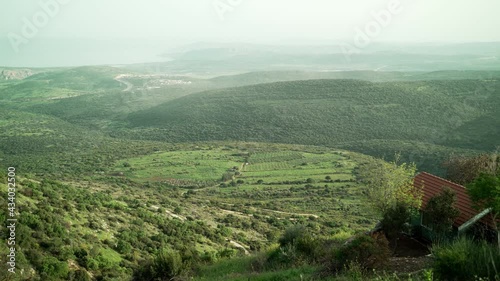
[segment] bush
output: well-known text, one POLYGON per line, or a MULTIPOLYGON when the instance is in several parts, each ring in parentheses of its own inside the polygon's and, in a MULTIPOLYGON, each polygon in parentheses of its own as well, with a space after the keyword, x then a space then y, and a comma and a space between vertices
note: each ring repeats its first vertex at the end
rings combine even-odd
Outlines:
POLYGON ((230 248, 226 248, 217 252, 217 258, 220 259, 231 258, 237 255, 237 250, 230 248))
POLYGON ((91 279, 89 275, 86 271, 82 270, 71 271, 68 277, 68 280, 75 281, 91 281, 91 279))
POLYGON ((266 263, 266 267, 270 270, 282 269, 292 267, 297 267, 303 265, 305 261, 302 255, 299 254, 293 244, 288 245, 279 247, 273 251, 269 253, 269 255, 266 263))
POLYGON ((359 235, 338 250, 336 254, 336 260, 333 262, 337 265, 332 268, 337 270, 341 270, 353 262, 357 263, 364 269, 375 269, 384 267, 387 263, 391 254, 389 249, 388 242, 384 235, 381 233, 374 233, 373 237, 365 234, 359 235))
POLYGON ((161 249, 152 261, 148 261, 143 264, 139 266, 138 270, 134 272, 134 276, 133 280, 172 280, 182 274, 184 268, 181 256, 179 252, 164 248, 165 249, 161 249))
POLYGON ((319 245, 319 241, 311 235, 307 229, 303 226, 295 226, 286 230, 284 235, 279 240, 280 246, 283 247, 288 246, 292 246, 296 250, 298 254, 304 256, 310 260, 315 260, 317 257, 319 245))
POLYGON ((313 262, 318 259, 320 242, 310 234, 304 226, 294 226, 287 229, 283 235, 279 240, 279 247, 269 253, 268 264, 271 268, 278 268, 301 265, 307 262, 313 262))
POLYGON ((500 249, 483 241, 478 242, 465 238, 461 238, 448 244, 437 245, 432 248, 432 252, 434 256, 433 268, 436 275, 439 279, 448 280, 477 280, 477 278, 484 278, 487 280, 498 280, 500 272, 500 249))
POLYGON ((410 220, 411 214, 409 209, 407 205, 403 203, 397 203, 396 205, 386 210, 383 216, 382 223, 382 227, 388 238, 391 239, 397 238, 401 232, 407 230, 405 226, 410 220))
POLYGON ((281 247, 283 247, 289 245, 293 243, 298 239, 306 235, 307 233, 305 226, 299 225, 295 226, 294 226, 287 229, 286 230, 282 237, 279 239, 279 243, 281 247))
POLYGON ((130 243, 121 239, 119 239, 117 244, 115 248, 115 250, 119 252, 121 254, 127 254, 131 252, 132 251, 132 247, 130 243))
POLYGON ((69 271, 68 264, 65 262, 60 261, 53 257, 49 256, 50 257, 45 257, 42 262, 42 265, 40 269, 41 275, 49 277, 48 279, 52 278, 59 279, 57 278, 65 279, 67 278, 69 271))

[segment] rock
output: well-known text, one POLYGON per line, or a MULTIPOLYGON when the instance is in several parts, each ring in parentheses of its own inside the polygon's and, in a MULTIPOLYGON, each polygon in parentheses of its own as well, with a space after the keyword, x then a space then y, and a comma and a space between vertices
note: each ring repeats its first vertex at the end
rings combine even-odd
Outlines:
POLYGON ((5 69, 0 72, 0 80, 21 80, 33 75, 33 72, 29 69, 15 69, 9 70, 5 69))

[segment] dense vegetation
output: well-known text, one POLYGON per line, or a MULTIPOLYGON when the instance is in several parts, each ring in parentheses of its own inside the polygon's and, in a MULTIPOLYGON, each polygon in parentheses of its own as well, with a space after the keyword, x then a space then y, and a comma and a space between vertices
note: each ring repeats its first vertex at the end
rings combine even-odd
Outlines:
POLYGON ((376 83, 352 80, 311 80, 305 81, 283 82, 227 89, 196 94, 177 99, 146 111, 130 114, 128 120, 136 134, 131 137, 173 141, 212 140, 244 140, 338 146, 380 156, 389 155, 400 149, 405 159, 419 152, 418 144, 425 145, 435 165, 430 164, 428 159, 419 159, 425 166, 419 168, 438 169, 439 158, 446 154, 446 148, 462 152, 467 149, 486 150, 494 149, 500 136, 500 120, 496 109, 500 104, 499 93, 500 85, 498 81, 469 80, 447 81, 397 82, 376 83), (373 151, 381 143, 382 149, 373 151))
MULTIPOLYGON (((294 71, 260 72, 204 79, 178 75, 142 74, 135 70, 110 67, 81 67, 69 69, 35 70, 33 75, 21 80, 0 81, 0 169, 0 185, 7 187, 7 167, 16 167, 17 249, 17 276, 7 275, 7 264, 1 263, 0 279, 17 280, 239 280, 407 280, 406 274, 392 276, 391 259, 398 248, 394 241, 406 228, 412 210, 399 195, 411 185, 411 178, 417 170, 442 172, 440 162, 454 154, 469 155, 491 150, 498 146, 500 117, 497 109, 500 104, 498 71, 436 72, 316 72, 294 71), (391 197, 379 211, 371 209, 382 186, 391 188, 391 197), (400 151, 402 162, 416 162, 417 166, 378 160, 356 152, 389 158, 400 151), (365 234, 380 218, 388 238, 378 232, 365 234)), ((431 280, 429 276, 446 274, 453 256, 471 250, 479 258, 489 245, 459 242, 434 248, 439 257, 433 271, 425 270, 412 275, 413 280, 431 280)), ((470 185, 477 188, 497 179, 484 176, 470 185)), ((0 206, 7 206, 7 188, 0 190, 0 206)), ((498 265, 496 260, 485 257, 486 270, 498 265)), ((0 254, 5 257, 9 250, 6 243, 0 243, 0 254)), ((0 221, 7 220, 7 208, 1 207, 0 221)), ((5 242, 8 232, 1 232, 1 240, 5 242)), ((474 274, 481 275, 485 271, 480 267, 474 274)), ((432 266, 420 263, 418 270, 432 266)), ((460 267, 469 265, 460 259, 460 267)), ((480 189, 479 198, 487 193, 480 189)))
MULTIPOLYGON (((291 225, 302 224, 317 235, 344 238, 370 227, 374 222, 360 201, 360 186, 355 180, 353 169, 367 157, 361 155, 315 147, 268 145, 252 143, 222 144, 208 144, 164 146, 172 152, 162 151, 157 147, 148 152, 146 146, 142 157, 127 158, 116 162, 102 162, 103 171, 85 171, 83 162, 66 166, 66 174, 48 170, 44 176, 22 172, 29 178, 18 176, 17 207, 20 212, 18 234, 18 269, 26 272, 21 278, 40 277, 44 280, 95 278, 99 280, 117 280, 136 274, 153 274, 142 272, 162 249, 179 252, 185 275, 203 264, 234 256, 265 249, 275 242, 283 231, 291 225), (154 164, 163 166, 166 171, 172 166, 168 181, 163 177, 148 178, 144 172, 154 164), (66 181, 38 180, 51 176, 61 176, 66 181), (200 183, 200 177, 207 179, 200 183)), ((6 206, 7 192, 3 190, 0 201, 6 206)), ((22 171, 30 170, 37 166, 22 165, 22 171)), ((5 208, 1 210, 2 218, 6 218, 5 208)), ((2 255, 7 249, 2 244, 2 255)))

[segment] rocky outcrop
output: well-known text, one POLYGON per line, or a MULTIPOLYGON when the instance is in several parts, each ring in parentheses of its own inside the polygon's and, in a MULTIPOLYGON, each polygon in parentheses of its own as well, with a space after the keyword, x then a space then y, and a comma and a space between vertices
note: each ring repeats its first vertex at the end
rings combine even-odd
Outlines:
POLYGON ((29 69, 15 69, 11 70, 5 69, 0 71, 0 80, 21 80, 33 75, 33 72, 29 69))

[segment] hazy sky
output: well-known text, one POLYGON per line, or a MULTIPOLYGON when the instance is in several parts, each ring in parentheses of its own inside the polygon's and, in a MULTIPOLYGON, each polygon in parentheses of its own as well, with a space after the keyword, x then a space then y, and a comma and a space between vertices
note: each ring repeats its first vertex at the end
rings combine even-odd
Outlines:
POLYGON ((353 42, 358 30, 364 30, 373 23, 375 14, 380 14, 379 28, 372 26, 375 35, 370 37, 372 41, 438 42, 447 41, 459 42, 470 41, 500 41, 500 0, 494 0, 334 0, 65 0, 21 0, 9 1, 3 0, 0 7, 0 38, 10 36, 10 41, 17 40, 8 44, 4 41, 0 46, 4 54, 14 52, 18 59, 23 51, 26 55, 36 49, 41 40, 48 37, 112 39, 121 38, 153 38, 164 41, 168 44, 180 44, 201 41, 238 41, 262 43, 321 43, 339 41, 353 42), (31 22, 38 30, 28 29, 28 36, 22 33, 31 22), (54 4, 48 10, 43 8, 43 3, 54 4))

